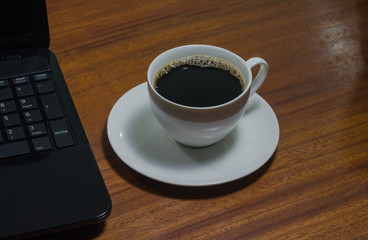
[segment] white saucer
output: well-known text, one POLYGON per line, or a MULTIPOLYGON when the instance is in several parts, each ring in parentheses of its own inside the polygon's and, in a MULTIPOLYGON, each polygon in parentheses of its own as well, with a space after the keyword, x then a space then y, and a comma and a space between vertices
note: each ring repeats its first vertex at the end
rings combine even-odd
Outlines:
POLYGON ((150 107, 146 82, 130 90, 116 102, 110 113, 107 124, 107 134, 112 147, 121 160, 136 171, 152 179, 171 184, 185 186, 206 186, 224 183, 238 179, 248 175, 257 170, 268 161, 273 154, 277 146, 279 138, 279 127, 277 117, 266 101, 255 93, 248 102, 248 106, 243 118, 234 130, 220 142, 205 148, 195 148, 187 147, 170 139, 155 119, 150 107))

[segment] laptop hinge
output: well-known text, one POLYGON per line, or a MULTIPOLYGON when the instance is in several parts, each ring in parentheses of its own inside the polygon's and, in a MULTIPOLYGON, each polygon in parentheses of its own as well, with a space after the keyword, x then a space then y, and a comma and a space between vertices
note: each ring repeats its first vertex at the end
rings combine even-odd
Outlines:
POLYGON ((35 49, 33 48, 26 48, 24 49, 9 49, 2 52, 0 52, 0 61, 5 61, 19 59, 24 57, 28 57, 34 55, 35 51, 35 49))
POLYGON ((17 59, 21 58, 21 55, 19 49, 12 49, 14 50, 10 50, 6 52, 5 51, 4 58, 5 56, 5 60, 10 60, 17 59))

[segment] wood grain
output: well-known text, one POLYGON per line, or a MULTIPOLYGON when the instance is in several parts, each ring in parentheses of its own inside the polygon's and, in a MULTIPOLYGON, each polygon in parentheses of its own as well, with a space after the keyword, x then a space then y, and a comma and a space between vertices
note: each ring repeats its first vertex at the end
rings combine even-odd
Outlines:
POLYGON ((45 236, 44 239, 368 239, 368 2, 364 0, 278 1, 272 0, 252 1, 230 0, 196 1, 70 0, 61 1, 47 0, 51 40, 50 49, 56 53, 77 109, 112 199, 113 206, 111 214, 105 223, 45 236), (172 47, 195 43, 211 44, 231 50, 245 59, 256 56, 266 59, 270 66, 270 73, 258 93, 272 106, 279 120, 281 135, 277 150, 267 164, 254 174, 234 182, 207 188, 187 188, 168 185, 151 180, 130 169, 114 153, 108 141, 106 130, 107 117, 114 103, 127 91, 137 85, 146 81, 146 72, 149 64, 158 54, 172 47))

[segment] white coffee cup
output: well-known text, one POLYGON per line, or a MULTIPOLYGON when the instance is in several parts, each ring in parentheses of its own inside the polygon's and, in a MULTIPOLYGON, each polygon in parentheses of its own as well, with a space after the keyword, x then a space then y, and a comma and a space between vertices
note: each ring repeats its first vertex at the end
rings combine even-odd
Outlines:
POLYGON ((268 65, 266 61, 261 58, 257 57, 252 58, 246 61, 234 53, 219 47, 207 45, 187 45, 174 48, 164 52, 155 58, 149 66, 147 75, 149 96, 152 109, 155 116, 160 124, 169 136, 182 144, 194 147, 202 147, 214 144, 223 138, 231 132, 242 117, 244 113, 248 99, 257 91, 265 79, 268 73, 268 65), (206 107, 194 107, 182 105, 171 101, 165 98, 158 93, 154 86, 155 77, 158 71, 165 65, 177 59, 196 55, 208 55, 223 59, 239 69, 246 81, 244 89, 240 95, 234 99, 221 105, 206 107), (260 69, 253 81, 251 69, 260 64, 260 69))

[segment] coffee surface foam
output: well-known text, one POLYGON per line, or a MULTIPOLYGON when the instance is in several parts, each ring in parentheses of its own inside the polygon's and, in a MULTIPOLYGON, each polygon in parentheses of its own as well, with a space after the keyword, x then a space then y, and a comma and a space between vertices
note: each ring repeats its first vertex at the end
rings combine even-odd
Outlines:
POLYGON ((208 55, 193 55, 173 60, 169 63, 164 65, 160 69, 156 74, 152 85, 156 88, 156 81, 164 75, 169 73, 171 69, 173 69, 185 65, 189 65, 207 68, 210 67, 221 69, 228 72, 232 75, 239 79, 243 90, 244 90, 246 85, 246 81, 239 69, 227 61, 223 59, 214 56, 208 55))

